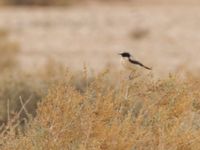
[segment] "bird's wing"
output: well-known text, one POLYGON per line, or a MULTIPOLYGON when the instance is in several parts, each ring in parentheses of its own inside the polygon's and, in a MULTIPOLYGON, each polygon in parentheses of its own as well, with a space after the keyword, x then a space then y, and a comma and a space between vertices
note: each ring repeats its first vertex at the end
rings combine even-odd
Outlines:
POLYGON ((144 65, 138 61, 130 59, 129 60, 130 62, 134 64, 138 65, 146 69, 151 70, 152 70, 152 69, 144 65))

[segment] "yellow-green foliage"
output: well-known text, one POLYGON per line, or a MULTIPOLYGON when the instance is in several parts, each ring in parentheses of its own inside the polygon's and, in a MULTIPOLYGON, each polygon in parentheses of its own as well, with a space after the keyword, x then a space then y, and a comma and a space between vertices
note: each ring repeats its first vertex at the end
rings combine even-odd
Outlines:
POLYGON ((81 91, 74 86, 76 78, 68 72, 65 77, 59 83, 55 85, 48 91, 48 95, 42 100, 38 107, 36 117, 26 125, 26 130, 23 135, 20 131, 16 134, 11 127, 1 137, 2 149, 47 149, 58 150, 62 149, 77 150, 128 150, 134 150, 138 149, 143 150, 156 149, 161 150, 165 149, 172 150, 195 150, 199 148, 200 134, 200 124, 199 113, 200 107, 199 80, 192 78, 182 81, 175 77, 171 76, 166 79, 158 80, 153 80, 150 76, 129 81, 105 72, 101 73, 88 81, 86 72, 81 74, 86 83, 81 91))

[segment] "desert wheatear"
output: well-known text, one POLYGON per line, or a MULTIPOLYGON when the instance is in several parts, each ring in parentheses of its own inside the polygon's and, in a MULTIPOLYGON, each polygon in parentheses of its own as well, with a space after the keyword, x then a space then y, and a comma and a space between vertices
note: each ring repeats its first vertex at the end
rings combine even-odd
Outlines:
POLYGON ((121 55, 121 63, 124 68, 130 71, 131 71, 131 73, 129 77, 129 79, 131 78, 131 74, 135 71, 136 71, 138 67, 144 68, 148 70, 150 70, 152 69, 144 65, 140 62, 136 60, 133 59, 130 53, 126 52, 123 52, 118 54, 121 55))

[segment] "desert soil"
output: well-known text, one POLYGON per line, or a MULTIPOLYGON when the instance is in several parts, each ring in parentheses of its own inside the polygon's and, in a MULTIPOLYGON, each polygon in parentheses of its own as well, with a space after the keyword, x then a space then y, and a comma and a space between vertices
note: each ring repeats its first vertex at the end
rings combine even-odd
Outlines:
POLYGON ((19 42, 21 50, 19 58, 22 68, 29 70, 33 70, 38 67, 42 66, 50 58, 61 62, 66 66, 70 67, 76 70, 82 69, 84 62, 91 70, 99 70, 108 65, 110 65, 118 69, 119 61, 119 57, 116 53, 123 51, 130 51, 134 57, 148 66, 153 67, 153 72, 157 75, 166 75, 177 70, 185 70, 200 71, 200 63, 199 59, 200 53, 200 7, 192 5, 186 6, 167 6, 151 5, 147 6, 121 5, 91 5, 89 6, 83 6, 55 8, 0 8, 0 27, 10 31, 10 39, 19 42))

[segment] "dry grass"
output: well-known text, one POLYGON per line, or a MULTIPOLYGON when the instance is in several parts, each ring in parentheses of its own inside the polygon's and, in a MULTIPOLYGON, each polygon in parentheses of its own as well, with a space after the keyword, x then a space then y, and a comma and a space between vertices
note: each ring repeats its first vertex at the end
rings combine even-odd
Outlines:
MULTIPOLYGON (((17 56, 19 52, 19 48, 17 44, 8 40, 8 31, 4 30, 0 30, 0 68, 1 72, 0 83, 0 121, 1 125, 0 130, 0 149, 66 149, 75 150, 80 149, 95 150, 99 149, 106 150, 110 149, 119 150, 125 149, 130 150, 156 150, 194 150, 199 149, 200 133, 200 111, 200 96, 199 92, 200 88, 199 77, 195 77, 190 75, 184 80, 179 80, 178 77, 172 75, 167 78, 159 80, 155 80, 151 75, 138 78, 129 82, 117 72, 117 74, 107 70, 102 72, 97 75, 89 76, 86 67, 79 73, 68 71, 62 66, 50 60, 46 66, 34 74, 27 74, 17 68, 17 56)), ((124 34, 135 41, 142 40, 152 34, 148 27, 130 30, 130 34, 124 34)), ((95 47, 100 47, 94 42, 89 43, 95 43, 95 47)))
POLYGON ((21 70, 18 64, 18 55, 20 51, 20 50, 19 46, 17 42, 14 42, 9 39, 9 31, 5 29, 0 29, 0 74, 1 72, 0 81, 0 124, 2 127, 0 130, 5 129, 5 124, 9 123, 12 117, 14 120, 12 124, 18 122, 16 121, 23 122, 23 118, 27 118, 27 116, 26 112, 28 112, 32 115, 34 116, 35 115, 36 105, 37 103, 45 93, 47 88, 48 83, 44 80, 38 75, 31 75, 22 71, 21 70), (27 100, 29 101, 26 106, 26 111, 23 110, 20 114, 16 114, 21 110, 22 106, 27 100))
POLYGON ((172 75, 165 79, 155 81, 151 75, 138 78, 129 82, 115 74, 115 79, 113 80, 113 74, 107 70, 89 79, 87 73, 86 67, 79 77, 81 76, 79 81, 83 82, 81 89, 76 86, 77 75, 73 75, 70 71, 67 71, 60 81, 49 89, 48 94, 41 102, 38 107, 36 117, 25 125, 26 129, 24 133, 14 130, 12 125, 3 133, 0 142, 2 143, 1 148, 6 149, 68 149, 72 150, 83 149, 102 149, 104 150, 109 149, 122 150, 138 149, 147 150, 151 149, 192 150, 198 149, 200 139, 199 135, 200 119, 199 121, 200 87, 198 78, 190 77, 183 81, 172 75))
POLYGON ((144 150, 155 149, 162 150, 166 149, 171 150, 198 150, 200 138, 199 134, 200 124, 199 114, 200 106, 200 96, 199 92, 200 88, 199 78, 191 75, 182 80, 175 76, 171 75, 168 78, 159 80, 153 78, 152 75, 145 75, 130 81, 125 78, 118 72, 113 72, 108 69, 96 75, 89 76, 85 65, 82 72, 76 73, 65 69, 62 65, 58 64, 51 59, 44 68, 33 74, 28 74, 16 69, 17 59, 16 55, 20 51, 7 39, 7 32, 2 31, 0 34, 3 42, 0 50, 2 58, 7 57, 6 61, 0 62, 2 72, 0 80, 0 117, 1 121, 0 134, 0 149, 51 149, 55 150, 60 149, 66 149, 75 150, 80 149, 95 150, 99 149, 106 150, 115 149, 134 150, 139 149, 144 150))

